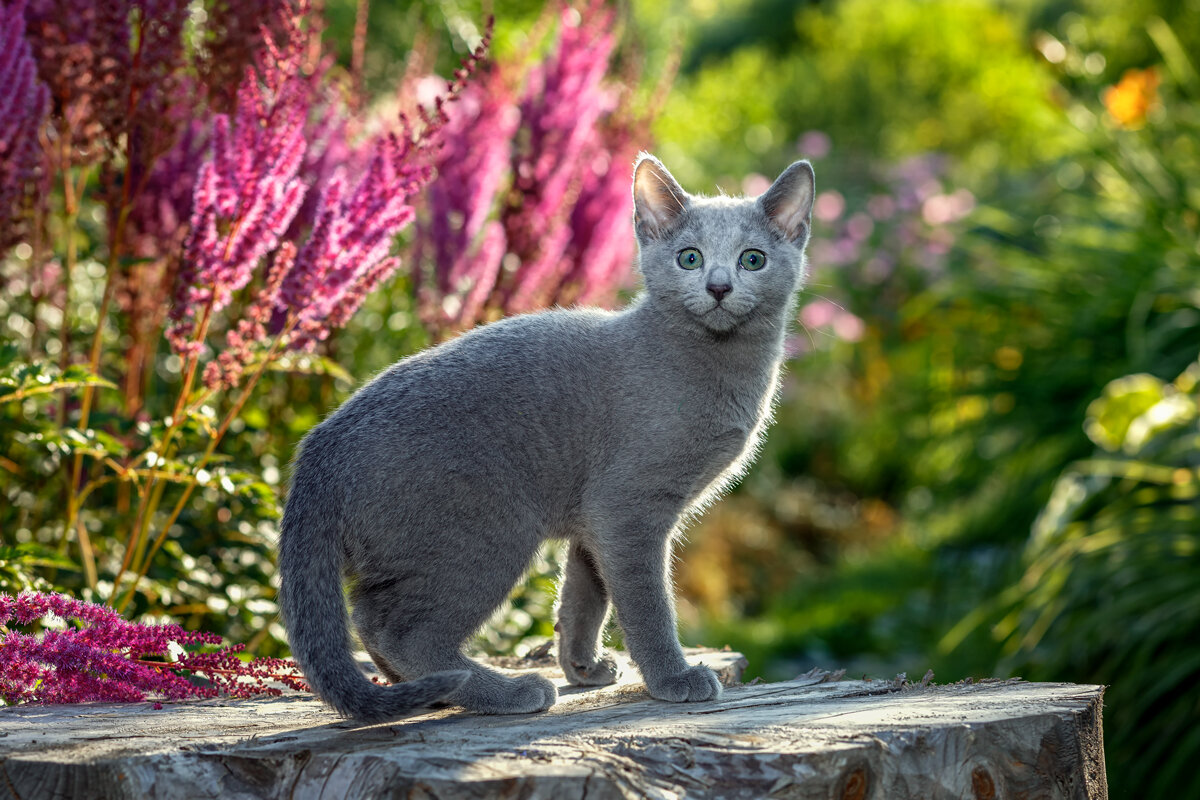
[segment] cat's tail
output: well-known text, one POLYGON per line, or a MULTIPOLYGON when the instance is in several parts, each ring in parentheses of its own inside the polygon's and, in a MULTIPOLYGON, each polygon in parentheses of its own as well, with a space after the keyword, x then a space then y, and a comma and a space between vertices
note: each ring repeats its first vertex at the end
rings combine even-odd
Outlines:
POLYGON ((331 476, 337 473, 326 460, 316 436, 309 435, 298 458, 282 521, 279 557, 281 610, 293 655, 313 691, 340 714, 366 722, 378 722, 393 719, 431 705, 454 691, 469 677, 468 671, 446 671, 389 687, 370 682, 352 657, 348 615, 342 589, 341 503, 331 476))

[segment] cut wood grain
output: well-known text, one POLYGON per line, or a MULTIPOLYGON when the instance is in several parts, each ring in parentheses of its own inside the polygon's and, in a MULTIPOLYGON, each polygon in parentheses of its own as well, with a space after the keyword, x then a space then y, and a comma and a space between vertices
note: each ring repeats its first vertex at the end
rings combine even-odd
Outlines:
POLYGON ((567 687, 554 668, 511 661, 506 665, 537 669, 560 683, 561 701, 546 714, 489 718, 447 708, 392 723, 365 727, 339 719, 310 695, 294 694, 272 699, 134 705, 92 704, 0 709, 0 796, 32 800, 44 798, 488 798, 783 798, 837 800, 928 798, 1061 798, 1098 800, 1106 797, 1101 726, 1102 687, 998 681, 943 686, 884 681, 844 681, 818 671, 787 682, 736 685, 746 661, 734 652, 690 651, 690 659, 717 667, 728 687, 719 701, 672 705, 651 699, 626 661, 619 684, 589 691, 567 687))

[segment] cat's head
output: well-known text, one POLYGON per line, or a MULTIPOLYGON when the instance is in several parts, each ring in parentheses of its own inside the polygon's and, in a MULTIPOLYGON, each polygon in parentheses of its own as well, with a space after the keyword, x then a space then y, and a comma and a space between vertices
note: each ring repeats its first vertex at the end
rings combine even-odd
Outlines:
POLYGON ((726 334, 743 329, 778 329, 784 324, 779 316, 792 307, 793 299, 805 276, 804 248, 808 240, 815 187, 813 168, 807 161, 797 161, 786 169, 763 195, 755 199, 693 196, 683 190, 659 160, 643 152, 633 169, 634 223, 640 251, 639 264, 649 296, 656 305, 716 334, 726 334))

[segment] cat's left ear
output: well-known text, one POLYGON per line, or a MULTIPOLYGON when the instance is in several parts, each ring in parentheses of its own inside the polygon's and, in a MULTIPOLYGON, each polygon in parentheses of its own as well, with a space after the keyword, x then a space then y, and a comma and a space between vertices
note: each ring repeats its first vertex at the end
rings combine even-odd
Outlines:
POLYGON ((809 161, 797 161, 788 167, 758 200, 767 217, 787 238, 802 245, 807 238, 810 225, 815 192, 815 174, 809 161))

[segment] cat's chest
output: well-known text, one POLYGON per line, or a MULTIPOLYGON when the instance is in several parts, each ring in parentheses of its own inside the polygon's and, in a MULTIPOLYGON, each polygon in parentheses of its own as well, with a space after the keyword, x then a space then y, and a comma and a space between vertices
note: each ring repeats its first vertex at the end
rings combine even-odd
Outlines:
POLYGON ((701 388, 681 393, 673 410, 676 417, 683 426, 690 429, 701 429, 712 433, 742 430, 748 433, 756 425, 761 414, 762 401, 766 393, 766 386, 724 381, 715 381, 701 388))
POLYGON ((706 491, 745 462, 755 450, 767 422, 773 390, 771 375, 755 380, 734 381, 713 379, 705 386, 678 399, 671 443, 664 442, 664 452, 675 453, 674 467, 665 474, 676 474, 687 495, 695 496, 706 491))
POLYGON ((775 370, 764 370, 733 375, 710 374, 702 380, 683 387, 672 395, 673 408, 663 410, 670 414, 674 423, 671 427, 678 431, 691 445, 690 450, 703 451, 714 447, 719 450, 737 449, 759 429, 768 412, 775 382, 775 370))

